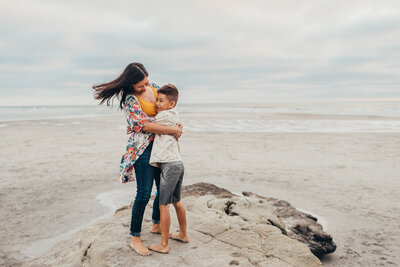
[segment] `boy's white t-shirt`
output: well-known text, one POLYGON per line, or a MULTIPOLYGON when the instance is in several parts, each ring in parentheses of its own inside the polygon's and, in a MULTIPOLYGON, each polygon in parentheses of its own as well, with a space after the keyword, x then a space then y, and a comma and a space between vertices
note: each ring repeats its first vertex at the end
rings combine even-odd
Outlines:
MULTIPOLYGON (((170 135, 166 135, 156 134, 154 141, 150 158, 149 164, 153 166, 158 167, 158 163, 163 163, 177 161, 182 161, 180 154, 180 149, 179 144, 177 140, 174 136, 170 135)), ((162 125, 170 126, 174 126, 179 123, 178 114, 175 109, 170 109, 168 110, 164 110, 160 112, 155 116, 155 120, 151 122, 153 122, 162 125)))

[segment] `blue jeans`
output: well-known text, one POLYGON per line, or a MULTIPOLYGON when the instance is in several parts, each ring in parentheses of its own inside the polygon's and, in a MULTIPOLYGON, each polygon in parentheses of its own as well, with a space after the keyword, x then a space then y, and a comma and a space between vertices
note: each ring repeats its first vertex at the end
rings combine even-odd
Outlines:
MULTIPOLYGON (((159 192, 160 176, 160 169, 149 165, 150 156, 153 143, 152 141, 134 165, 136 177, 137 189, 136 196, 132 210, 131 222, 130 231, 130 235, 139 237, 140 236, 144 212, 147 204, 150 198, 153 185, 153 180, 157 181, 156 182, 157 191, 159 192)), ((153 223, 160 223, 159 197, 158 193, 153 203, 153 207, 152 218, 153 223)))

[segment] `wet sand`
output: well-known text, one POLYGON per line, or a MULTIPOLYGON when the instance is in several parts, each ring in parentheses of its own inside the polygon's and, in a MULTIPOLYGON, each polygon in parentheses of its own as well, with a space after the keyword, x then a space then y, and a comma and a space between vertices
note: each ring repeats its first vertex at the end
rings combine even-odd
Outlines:
MULTIPOLYGON (((300 209, 312 212, 326 221, 327 232, 331 234, 338 247, 336 252, 322 259, 325 266, 395 266, 400 260, 400 224, 398 219, 400 215, 400 133, 264 133, 218 132, 211 129, 208 133, 185 130, 180 142, 185 166, 184 185, 202 181, 212 183, 234 192, 249 191, 268 196, 287 200, 300 209)), ((38 256, 50 246, 76 229, 82 228, 102 216, 108 215, 114 207, 127 204, 135 197, 135 183, 123 184, 118 183, 118 165, 126 144, 125 123, 122 115, 102 117, 33 121, 3 122, 0 131, 1 162, 0 167, 0 216, 1 224, 0 265, 17 266, 31 257, 38 256)), ((201 115, 187 113, 181 115, 182 121, 206 118, 201 115)), ((281 114, 280 119, 295 118, 289 114, 281 114)), ((219 114, 222 118, 229 115, 219 114)))

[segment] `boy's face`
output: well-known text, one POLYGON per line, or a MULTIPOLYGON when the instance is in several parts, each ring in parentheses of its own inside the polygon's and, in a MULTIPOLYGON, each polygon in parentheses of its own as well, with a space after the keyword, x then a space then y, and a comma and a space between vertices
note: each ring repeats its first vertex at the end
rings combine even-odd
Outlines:
POLYGON ((161 111, 170 109, 174 107, 175 105, 175 101, 168 101, 170 100, 166 97, 167 96, 161 93, 158 93, 156 101, 156 111, 159 112, 161 111))

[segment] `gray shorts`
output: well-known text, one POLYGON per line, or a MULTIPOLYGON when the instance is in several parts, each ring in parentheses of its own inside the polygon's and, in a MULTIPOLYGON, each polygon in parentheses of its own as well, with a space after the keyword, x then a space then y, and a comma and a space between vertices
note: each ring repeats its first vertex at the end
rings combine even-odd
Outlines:
POLYGON ((160 181, 159 204, 162 205, 167 205, 176 202, 180 201, 181 197, 181 189, 184 172, 184 167, 182 161, 174 161, 176 162, 160 163, 161 172, 160 177, 160 181))

